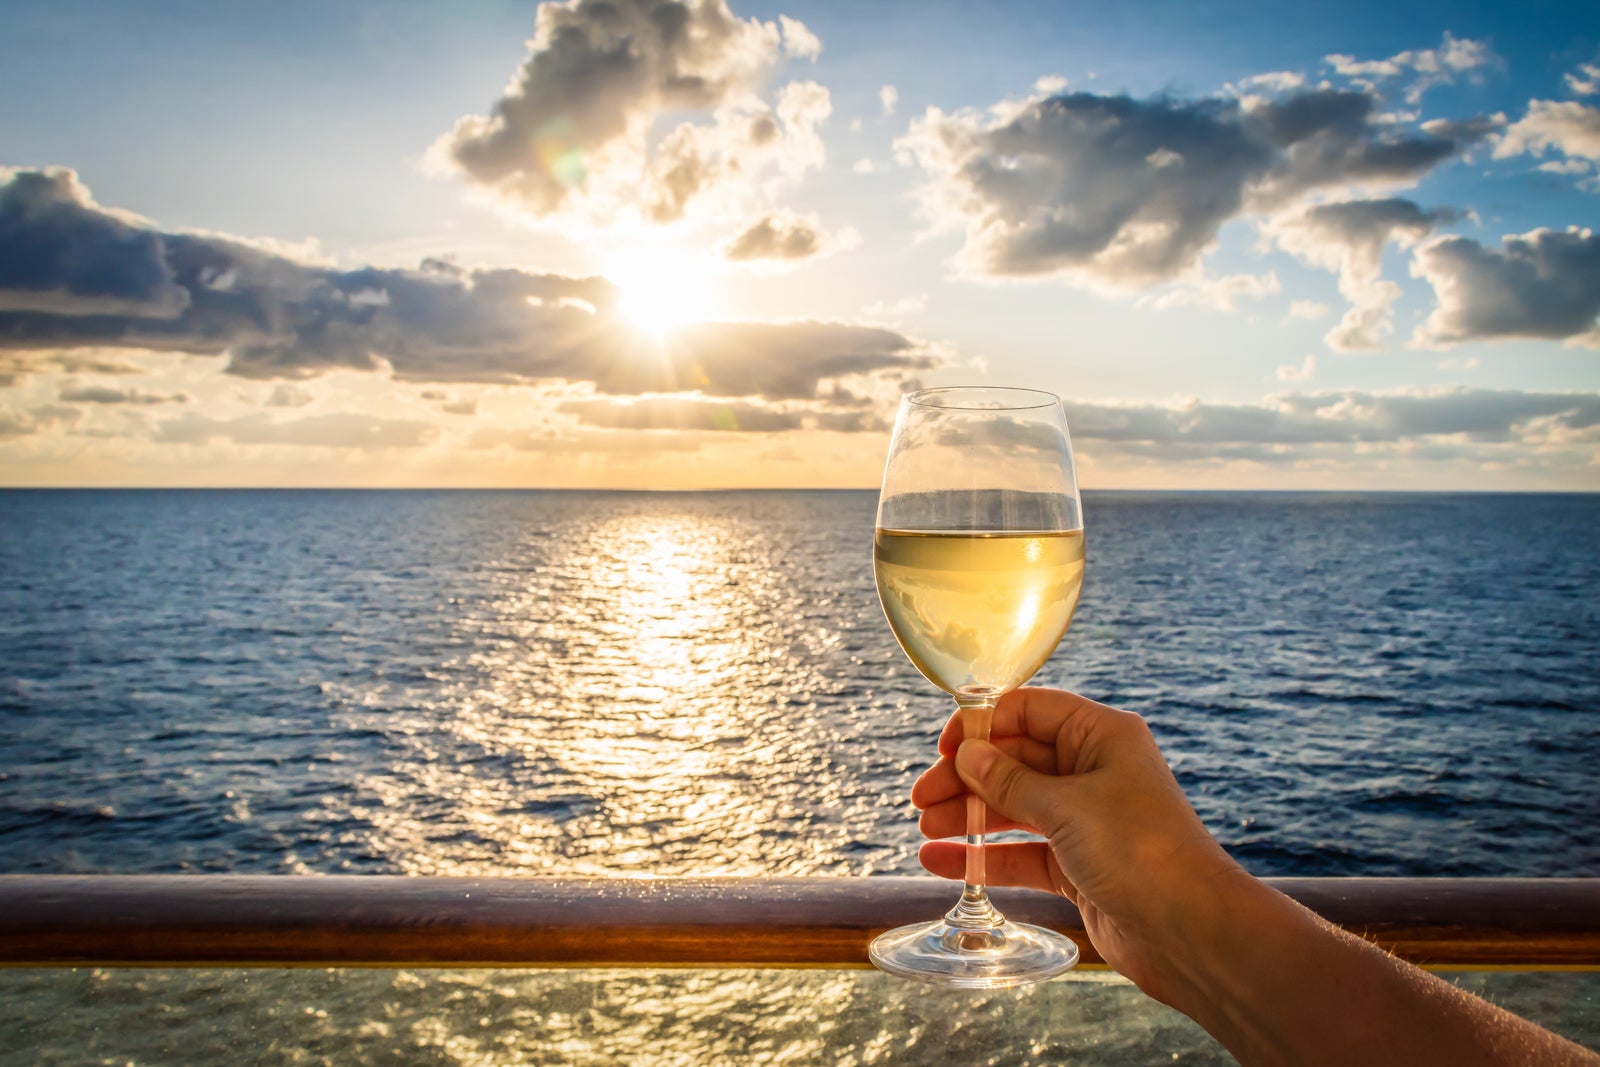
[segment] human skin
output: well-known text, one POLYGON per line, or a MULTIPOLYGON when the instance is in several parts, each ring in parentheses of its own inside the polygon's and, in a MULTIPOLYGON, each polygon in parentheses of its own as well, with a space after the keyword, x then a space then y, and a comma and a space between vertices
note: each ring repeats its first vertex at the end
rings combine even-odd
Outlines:
POLYGON ((1188 802, 1142 718, 1064 691, 1030 688, 1007 694, 995 709, 989 742, 963 739, 961 721, 953 716, 939 739, 939 760, 916 781, 911 794, 926 838, 919 859, 931 873, 958 880, 964 876, 966 845, 948 838, 964 835, 968 793, 989 804, 988 833, 1020 828, 1046 840, 988 845, 988 882, 1057 892, 1077 904, 1092 942, 1106 962, 1151 996, 1189 1015, 1246 1065, 1391 1064, 1505 1064, 1600 1065, 1600 1056, 1452 986, 1324 920, 1244 871, 1210 835, 1188 802))

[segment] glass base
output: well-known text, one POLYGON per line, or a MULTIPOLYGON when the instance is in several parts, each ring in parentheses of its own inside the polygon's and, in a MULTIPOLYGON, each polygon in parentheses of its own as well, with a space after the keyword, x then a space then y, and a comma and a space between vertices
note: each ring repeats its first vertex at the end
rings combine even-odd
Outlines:
POLYGON ((933 984, 965 988, 1000 988, 1045 981, 1074 967, 1080 954, 1073 940, 1051 930, 1001 919, 996 925, 981 927, 953 925, 947 920, 901 927, 880 935, 870 944, 869 957, 874 965, 890 974, 933 984))

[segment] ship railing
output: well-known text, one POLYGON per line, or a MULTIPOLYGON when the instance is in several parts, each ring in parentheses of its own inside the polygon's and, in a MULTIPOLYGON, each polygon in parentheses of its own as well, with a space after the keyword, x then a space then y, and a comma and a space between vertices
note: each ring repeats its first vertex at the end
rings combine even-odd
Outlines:
MULTIPOLYGON (((884 929, 937 916, 949 908, 955 892, 950 883, 916 877, 571 879, 367 876, 178 875, 0 875, 0 965, 46 967, 733 967, 750 968, 867 966, 867 943, 884 929)), ((1438 970, 1600 970, 1600 878, 1269 878, 1270 883, 1327 919, 1414 963, 1438 970)), ((1008 917, 1060 930, 1078 942, 1084 967, 1104 967, 1073 904, 1045 894, 997 888, 992 895, 1008 917)))

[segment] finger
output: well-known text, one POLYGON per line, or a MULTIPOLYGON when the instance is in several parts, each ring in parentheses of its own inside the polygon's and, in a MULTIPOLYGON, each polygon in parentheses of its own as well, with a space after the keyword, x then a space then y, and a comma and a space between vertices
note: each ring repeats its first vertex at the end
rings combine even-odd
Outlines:
MULTIPOLYGON (((1056 750, 1053 742, 1047 742, 1020 735, 991 730, 988 740, 997 745, 1014 757, 1045 773, 1056 773, 1056 750)), ((948 722, 939 739, 938 751, 943 756, 953 759, 962 741, 966 739, 959 722, 953 717, 954 725, 948 722)))
MULTIPOLYGON (((924 809, 919 819, 919 829, 923 836, 931 839, 959 837, 967 834, 967 814, 966 795, 924 809)), ((987 816, 983 833, 996 833, 1007 830, 1019 830, 1035 832, 1034 828, 1019 823, 986 806, 987 816)))
POLYGON ((1004 695, 995 710, 991 730, 994 737, 1015 735, 1028 737, 1051 745, 1055 750, 1060 774, 1088 771, 1099 766, 1104 759, 1119 752, 1131 752, 1132 748, 1124 742, 1129 735, 1147 733, 1143 720, 1137 715, 1108 706, 1067 691, 1036 687, 1020 689, 1004 695))
POLYGON ((969 789, 1005 817, 1035 827, 1045 836, 1051 836, 1071 818, 1074 810, 1066 795, 1078 784, 1072 777, 1049 776, 1032 769, 988 742, 969 740, 960 747, 955 763, 957 773, 969 789))
MULTIPOLYGON (((1003 694, 993 713, 991 731, 996 736, 1019 735, 1054 744, 1064 728, 1085 729, 1096 719, 1119 714, 1118 710, 1069 691, 1039 687, 1027 687, 1003 694)), ((942 744, 952 741, 956 747, 964 737, 958 712, 946 723, 940 738, 942 744)))
MULTIPOLYGON (((987 845, 985 859, 987 883, 992 886, 1018 886, 1062 894, 1068 886, 1047 844, 1040 842, 1019 842, 987 845)), ((925 869, 938 876, 955 880, 964 879, 966 867, 966 845, 951 841, 931 841, 923 844, 919 851, 919 860, 925 869)))
MULTIPOLYGON (((955 797, 965 795, 969 790, 955 771, 954 762, 955 750, 952 750, 926 771, 914 782, 911 793, 912 803, 921 810, 955 797)), ((1050 746, 1026 738, 1006 737, 990 740, 1002 751, 1045 774, 1057 774, 1055 750, 1050 746)))

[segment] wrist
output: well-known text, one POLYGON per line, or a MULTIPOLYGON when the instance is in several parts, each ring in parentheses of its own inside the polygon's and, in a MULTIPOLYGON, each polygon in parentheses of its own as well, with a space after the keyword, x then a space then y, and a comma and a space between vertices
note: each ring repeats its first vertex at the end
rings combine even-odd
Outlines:
POLYGON ((1272 1002, 1272 989, 1283 980, 1285 961, 1297 958, 1301 947, 1323 936, 1321 920, 1295 902, 1249 874, 1229 858, 1189 888, 1177 922, 1159 999, 1191 1017, 1238 1057, 1253 1062, 1273 1062, 1271 1035, 1262 1031, 1258 1005, 1272 1002))

